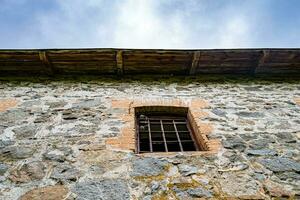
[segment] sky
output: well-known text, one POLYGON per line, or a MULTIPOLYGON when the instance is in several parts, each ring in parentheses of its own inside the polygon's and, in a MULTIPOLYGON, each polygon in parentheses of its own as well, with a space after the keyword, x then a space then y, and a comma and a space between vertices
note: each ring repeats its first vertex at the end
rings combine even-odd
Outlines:
POLYGON ((181 49, 248 48, 289 48, 300 47, 300 0, 0 0, 0 49, 37 48, 156 48, 181 49))

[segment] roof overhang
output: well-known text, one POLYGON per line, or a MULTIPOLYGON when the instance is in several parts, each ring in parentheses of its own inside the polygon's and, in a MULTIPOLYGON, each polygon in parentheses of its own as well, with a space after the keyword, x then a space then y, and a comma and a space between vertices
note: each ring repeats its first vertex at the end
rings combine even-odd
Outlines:
POLYGON ((210 49, 188 50, 143 49, 45 49, 23 50, 0 50, 0 72, 1 76, 12 75, 26 75, 30 74, 45 75, 120 75, 127 75, 144 74, 148 75, 152 74, 165 75, 190 75, 213 74, 239 74, 248 75, 271 74, 300 74, 300 48, 294 49, 210 49))

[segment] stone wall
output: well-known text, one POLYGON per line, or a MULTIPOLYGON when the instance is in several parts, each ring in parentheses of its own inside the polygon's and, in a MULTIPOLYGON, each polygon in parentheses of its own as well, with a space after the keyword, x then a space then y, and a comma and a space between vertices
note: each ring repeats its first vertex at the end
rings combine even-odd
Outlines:
POLYGON ((0 199, 80 199, 84 200, 95 199, 189 199, 196 198, 227 199, 269 199, 278 197, 295 199, 300 198, 300 107, 299 103, 300 91, 300 82, 239 81, 218 83, 183 79, 168 81, 160 80, 142 81, 110 80, 66 81, 59 80, 34 82, 24 81, 0 81, 0 199), (112 101, 117 99, 146 100, 168 100, 179 99, 183 101, 194 99, 202 99, 209 105, 203 109, 209 115, 201 119, 203 122, 212 124, 213 128, 207 138, 220 140, 223 146, 216 154, 208 155, 183 153, 146 155, 137 155, 129 150, 111 148, 105 141, 120 136, 125 123, 119 116, 127 113, 129 109, 124 109, 112 105, 112 101))

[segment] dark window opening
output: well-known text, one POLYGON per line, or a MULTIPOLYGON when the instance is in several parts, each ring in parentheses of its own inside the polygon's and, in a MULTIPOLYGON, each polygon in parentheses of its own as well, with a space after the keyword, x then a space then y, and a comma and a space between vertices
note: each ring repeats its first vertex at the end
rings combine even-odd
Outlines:
POLYGON ((198 146, 194 138, 194 136, 188 120, 186 116, 186 113, 182 114, 174 113, 156 113, 158 112, 150 113, 142 113, 136 112, 137 138, 137 153, 162 152, 176 152, 191 151, 195 151, 199 150, 198 146))

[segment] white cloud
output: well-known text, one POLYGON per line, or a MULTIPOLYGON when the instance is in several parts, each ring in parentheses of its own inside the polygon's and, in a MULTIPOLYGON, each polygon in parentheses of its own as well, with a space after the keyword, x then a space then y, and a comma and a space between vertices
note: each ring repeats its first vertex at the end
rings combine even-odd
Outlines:
POLYGON ((112 31, 113 35, 113 45, 122 47, 143 48, 175 48, 179 46, 183 46, 186 41, 186 33, 184 24, 183 24, 181 16, 177 15, 171 16, 173 17, 165 21, 160 15, 157 11, 159 6, 158 1, 140 0, 139 1, 133 0, 128 0, 122 2, 118 7, 118 14, 116 17, 116 22, 115 27, 112 31))
POLYGON ((20 47, 33 48, 71 48, 98 47, 137 48, 228 48, 255 47, 255 42, 259 36, 257 29, 257 25, 264 6, 260 1, 238 1, 240 4, 235 1, 210 1, 188 0, 55 0, 56 4, 55 9, 49 9, 44 12, 37 11, 32 13, 32 16, 27 16, 33 19, 24 33, 19 33, 22 40, 18 43, 20 47))
POLYGON ((238 16, 229 20, 221 26, 218 32, 218 40, 220 48, 233 48, 246 47, 250 45, 251 45, 251 39, 250 34, 251 36, 251 30, 250 23, 244 17, 238 16))

